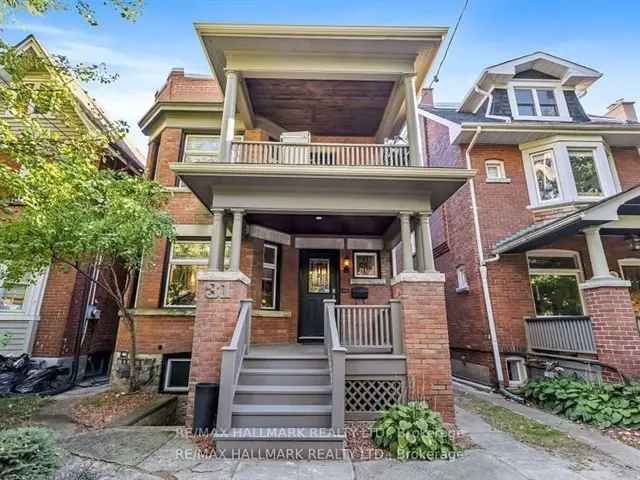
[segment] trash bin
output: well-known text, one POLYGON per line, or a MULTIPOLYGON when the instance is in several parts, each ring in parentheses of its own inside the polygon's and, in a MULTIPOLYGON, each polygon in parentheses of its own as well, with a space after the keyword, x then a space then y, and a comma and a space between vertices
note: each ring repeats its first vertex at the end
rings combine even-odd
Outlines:
POLYGON ((196 384, 195 393, 193 429, 193 433, 198 434, 204 434, 212 432, 215 427, 217 413, 219 394, 219 385, 211 383, 201 383, 196 384))

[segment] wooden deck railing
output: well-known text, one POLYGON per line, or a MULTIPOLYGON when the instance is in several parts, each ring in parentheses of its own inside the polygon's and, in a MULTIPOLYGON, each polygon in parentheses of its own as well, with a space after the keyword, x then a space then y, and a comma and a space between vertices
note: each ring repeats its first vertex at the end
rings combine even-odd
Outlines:
POLYGON ((409 145, 352 144, 330 144, 322 143, 298 144, 271 142, 261 142, 233 141, 231 147, 230 163, 289 165, 336 166, 368 166, 407 167, 412 166, 409 145))
POLYGON ((542 350, 558 352, 596 354, 596 349, 591 320, 588 316, 565 316, 560 317, 538 317, 525 319, 525 327, 529 349, 534 350, 542 350))
POLYGON ((332 416, 331 425, 335 433, 342 433, 344 429, 345 407, 345 386, 346 364, 346 348, 341 344, 336 326, 335 300, 324 300, 324 343, 328 358, 332 390, 332 416))
POLYGON ((390 303, 389 305, 336 305, 336 321, 341 344, 345 346, 350 353, 401 353, 402 348, 400 343, 402 338, 400 317, 390 303))

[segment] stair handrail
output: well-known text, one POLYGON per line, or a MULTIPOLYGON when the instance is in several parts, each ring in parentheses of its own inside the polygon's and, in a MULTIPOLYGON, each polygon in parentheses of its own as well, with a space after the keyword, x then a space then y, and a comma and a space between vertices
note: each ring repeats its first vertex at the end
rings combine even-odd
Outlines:
POLYGON ((328 358, 332 390, 332 428, 335 433, 342 433, 344 429, 345 405, 345 378, 346 356, 346 348, 341 345, 337 328, 335 310, 335 305, 336 301, 333 299, 324 300, 324 342, 328 358))
POLYGON ((240 308, 237 317, 236 325, 229 345, 222 348, 222 355, 220 373, 220 385, 217 420, 216 425, 218 432, 224 432, 231 428, 233 400, 244 356, 248 353, 249 349, 251 334, 251 320, 253 303, 254 301, 250 299, 240 300, 240 308))

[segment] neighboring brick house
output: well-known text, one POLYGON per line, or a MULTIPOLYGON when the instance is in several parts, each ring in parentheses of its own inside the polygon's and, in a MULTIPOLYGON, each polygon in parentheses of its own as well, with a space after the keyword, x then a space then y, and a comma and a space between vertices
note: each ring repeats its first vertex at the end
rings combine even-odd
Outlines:
MULTIPOLYGON (((64 269, 54 264, 35 283, 14 285, 10 288, 3 288, 0 279, 0 333, 8 333, 10 341, 0 353, 13 355, 28 353, 35 359, 43 360, 50 364, 70 364, 79 345, 79 376, 107 375, 115 345, 118 323, 117 309, 101 290, 95 288, 74 270, 64 269)), ((47 115, 42 121, 46 127, 71 135, 76 128, 101 129, 109 121, 98 105, 88 96, 79 83, 71 82, 69 86, 77 101, 77 108, 69 118, 61 119, 47 115), (77 122, 71 127, 69 122, 77 122)), ((117 141, 111 145, 109 157, 104 160, 104 167, 128 171, 135 175, 142 174, 143 168, 139 154, 124 141, 117 141)), ((35 37, 29 36, 16 46, 18 53, 36 55, 48 60, 48 53, 35 37)), ((16 128, 20 128, 19 120, 4 111, 1 118, 16 128)), ((12 81, 4 72, 0 72, 4 81, 12 81)))
POLYGON ((424 91, 420 108, 425 128, 428 166, 466 167, 477 170, 477 175, 433 214, 432 227, 437 269, 446 274, 446 296, 453 374, 487 384, 520 385, 531 375, 540 375, 547 362, 554 362, 590 378, 640 377, 640 332, 636 318, 640 311, 640 183, 640 127, 632 103, 620 100, 611 105, 604 116, 587 115, 579 100, 602 74, 592 69, 541 51, 486 68, 458 107, 433 105, 433 91, 424 91))
MULTIPOLYGON (((133 312, 137 319, 139 351, 162 391, 188 392, 188 425, 192 417, 195 385, 204 382, 220 383, 219 428, 274 426, 332 427, 338 436, 307 438, 330 446, 341 441, 344 416, 369 417, 391 402, 408 397, 428 400, 449 422, 454 419, 443 279, 433 266, 429 215, 474 174, 466 168, 424 168, 424 143, 417 110, 417 85, 422 83, 447 29, 424 27, 353 27, 217 25, 197 24, 197 31, 213 70, 213 78, 185 74, 178 69, 172 71, 139 125, 150 141, 147 173, 171 191, 169 210, 176 220, 177 240, 170 245, 158 244, 152 264, 141 273, 133 312), (406 123, 407 141, 397 139, 406 123)), ((240 440, 251 446, 278 439, 244 436, 218 437, 217 444, 229 446, 240 440)), ((121 327, 117 348, 123 360, 128 356, 127 332, 121 327)), ((289 445, 301 440, 279 439, 289 445)))

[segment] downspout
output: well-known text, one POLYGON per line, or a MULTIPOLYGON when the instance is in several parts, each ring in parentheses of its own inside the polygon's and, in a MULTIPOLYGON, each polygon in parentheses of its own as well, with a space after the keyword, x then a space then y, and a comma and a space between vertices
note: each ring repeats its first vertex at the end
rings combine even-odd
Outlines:
MULTIPOLYGON (((478 210, 475 192, 475 183, 472 177, 469 182, 471 197, 471 202, 477 251, 478 251, 479 265, 483 294, 487 312, 492 348, 494 363, 500 391, 504 391, 504 380, 495 323, 495 319, 490 295, 486 263, 497 260, 500 257, 495 257, 491 259, 485 260, 483 250, 480 230, 478 210)), ((482 126, 478 126, 465 152, 466 165, 467 169, 471 169, 471 159, 470 152, 474 147, 482 130, 482 126)))

